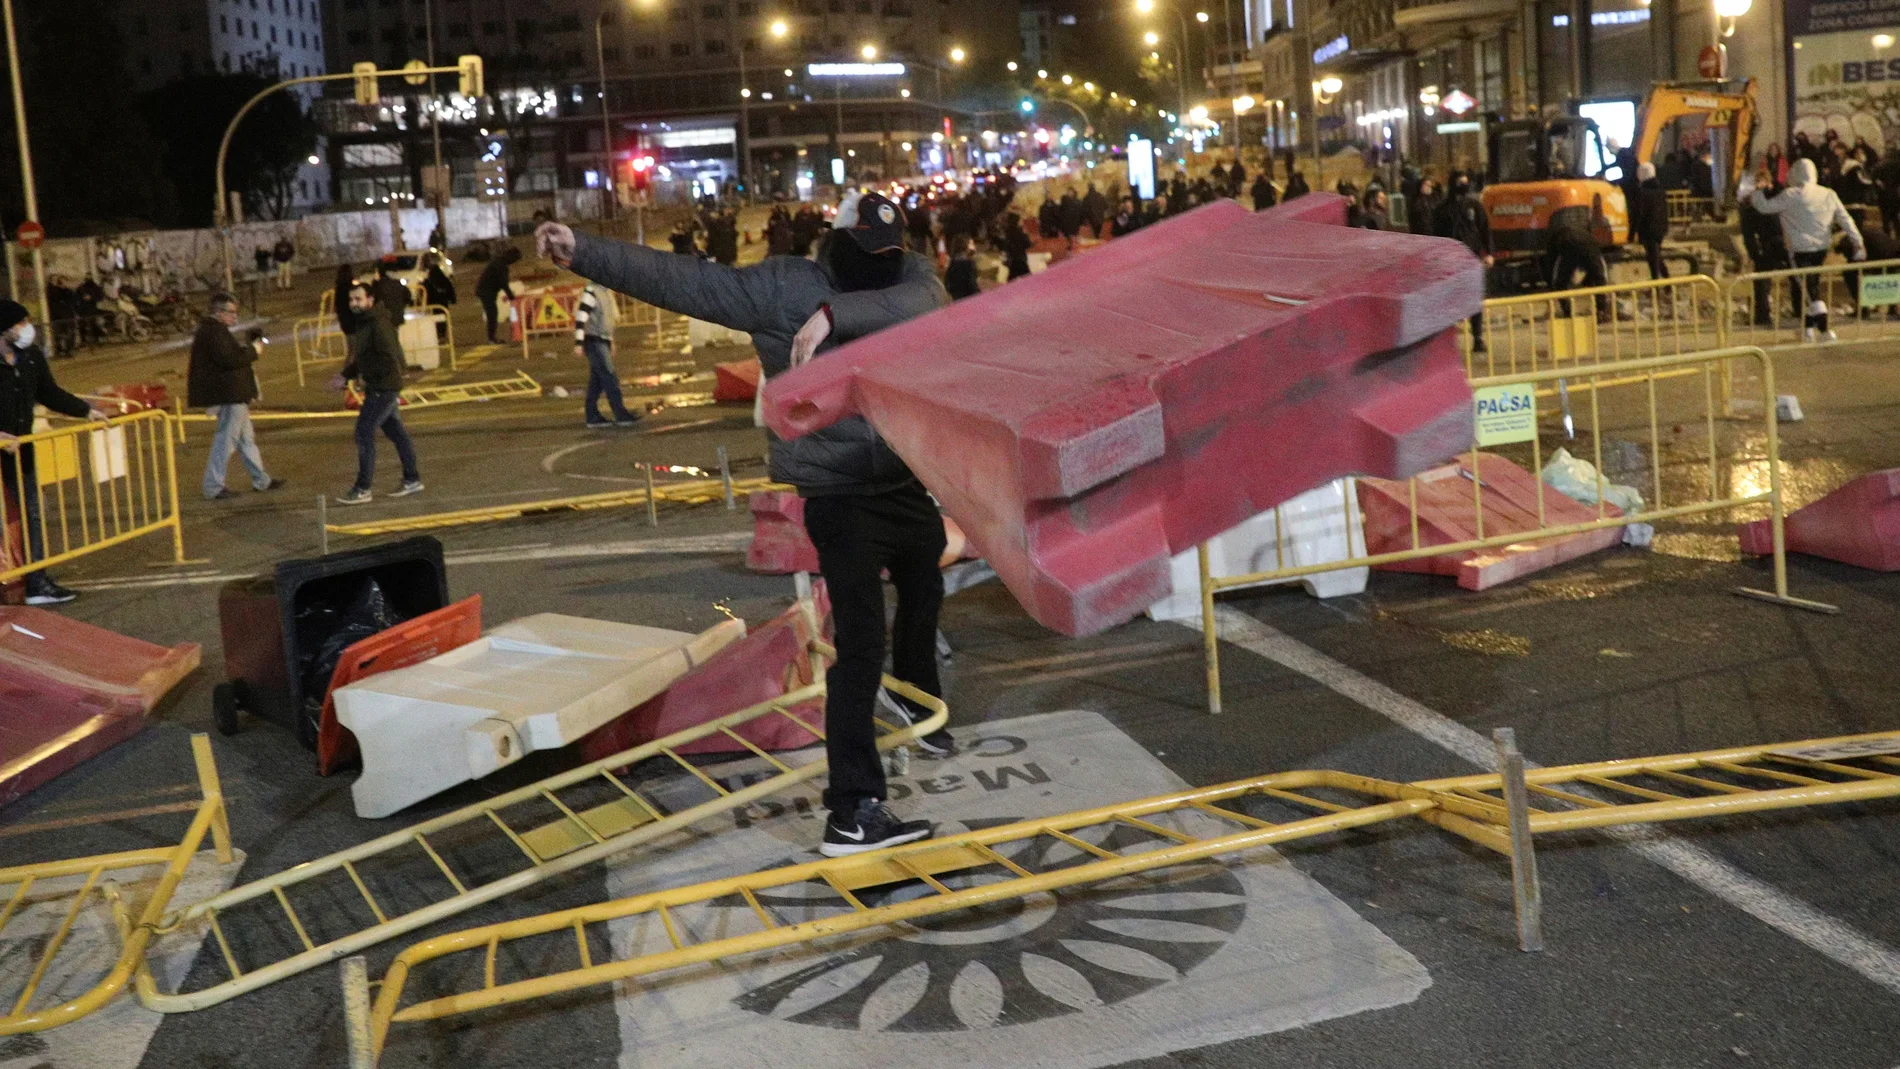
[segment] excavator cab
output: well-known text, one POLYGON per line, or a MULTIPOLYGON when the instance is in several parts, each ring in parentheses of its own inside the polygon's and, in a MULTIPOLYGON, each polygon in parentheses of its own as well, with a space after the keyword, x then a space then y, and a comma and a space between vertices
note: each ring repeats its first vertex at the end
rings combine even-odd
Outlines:
POLYGON ((1481 196, 1490 226, 1497 263, 1494 285, 1504 293, 1523 288, 1542 275, 1541 262, 1553 225, 1586 226, 1607 250, 1625 237, 1628 226, 1627 206, 1621 189, 1604 176, 1616 165, 1593 119, 1569 115, 1550 118, 1490 123, 1488 180, 1481 196))

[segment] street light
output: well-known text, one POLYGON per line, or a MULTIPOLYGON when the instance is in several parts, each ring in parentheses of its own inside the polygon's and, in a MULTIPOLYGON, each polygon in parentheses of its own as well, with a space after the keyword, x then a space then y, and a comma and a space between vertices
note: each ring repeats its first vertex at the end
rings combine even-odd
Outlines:
POLYGON ((1047 79, 1049 76, 1047 69, 1039 69, 1037 72, 1037 79, 1047 79))
POLYGON ((949 53, 950 60, 954 63, 963 63, 967 57, 966 51, 961 47, 953 47, 949 53))
POLYGON ((875 45, 866 43, 860 50, 860 54, 865 61, 872 61, 876 59, 879 51, 875 45))
POLYGON ((770 32, 773 37, 783 39, 789 34, 789 25, 784 19, 777 19, 770 26, 770 32))
POLYGON ((1205 24, 1209 22, 1209 16, 1207 12, 1203 11, 1196 12, 1195 18, 1198 23, 1205 24))
POLYGON ((1074 81, 1072 75, 1067 74, 1063 74, 1060 79, 1065 86, 1073 85, 1074 81))
POLYGON ((1144 43, 1152 47, 1158 45, 1159 41, 1159 34, 1153 31, 1149 31, 1144 34, 1144 43))
POLYGON ((1006 66, 1009 71, 1014 72, 1019 69, 1019 64, 1014 60, 1008 62, 1006 66))

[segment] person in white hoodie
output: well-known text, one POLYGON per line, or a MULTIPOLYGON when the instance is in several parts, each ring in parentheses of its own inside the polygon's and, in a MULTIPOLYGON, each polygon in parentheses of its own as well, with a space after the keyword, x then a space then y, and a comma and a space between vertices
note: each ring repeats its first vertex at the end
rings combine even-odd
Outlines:
MULTIPOLYGON (((1753 188, 1750 204, 1759 212, 1778 216, 1786 244, 1796 268, 1818 267, 1825 261, 1833 242, 1833 227, 1841 227, 1851 247, 1850 260, 1865 261, 1866 248, 1858 228, 1835 192, 1817 182, 1817 169, 1811 160, 1799 159, 1790 167, 1787 188, 1770 197, 1764 190, 1772 185, 1765 171, 1744 184, 1753 188)), ((1829 329, 1827 305, 1823 299, 1820 274, 1800 275, 1808 303, 1804 334, 1807 341, 1836 340, 1837 334, 1829 329)), ((1746 197, 1751 190, 1742 188, 1737 192, 1746 197)))

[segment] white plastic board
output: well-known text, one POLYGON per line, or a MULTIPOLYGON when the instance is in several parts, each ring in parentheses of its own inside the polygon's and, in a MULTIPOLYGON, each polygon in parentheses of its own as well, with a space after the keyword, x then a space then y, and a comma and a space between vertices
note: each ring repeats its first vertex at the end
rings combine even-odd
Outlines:
MULTIPOLYGON (((1314 489, 1249 519, 1209 541, 1210 571, 1217 578, 1348 559, 1365 555, 1363 520, 1358 508, 1354 481, 1344 478, 1314 489)), ((1149 616, 1157 621, 1193 618, 1200 613, 1199 566, 1195 550, 1176 555, 1170 563, 1174 593, 1149 608, 1149 616)), ((1294 579, 1266 581, 1246 587, 1299 582, 1315 597, 1327 598, 1363 592, 1367 585, 1369 568, 1360 566, 1313 574, 1294 579)))

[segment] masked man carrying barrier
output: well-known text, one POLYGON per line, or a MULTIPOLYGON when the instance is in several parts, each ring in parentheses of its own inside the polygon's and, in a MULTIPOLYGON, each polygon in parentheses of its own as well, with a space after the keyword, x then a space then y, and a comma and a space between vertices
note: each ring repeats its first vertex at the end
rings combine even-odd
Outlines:
MULTIPOLYGON (((933 695, 941 694, 934 645, 943 592, 939 558, 946 545, 942 521, 933 500, 904 463, 863 419, 854 418, 797 439, 771 441, 771 474, 797 487, 805 502, 805 520, 833 606, 838 661, 827 673, 826 740, 830 777, 823 801, 830 813, 820 852, 837 857, 927 838, 932 830, 928 822, 899 820, 885 803, 885 775, 875 744, 874 710, 878 703, 908 717, 910 712, 878 687, 887 645, 881 572, 887 570, 899 597, 890 642, 893 675, 933 695)), ((928 259, 904 251, 905 220, 899 207, 875 193, 842 204, 833 231, 820 243, 814 260, 781 255, 742 269, 583 234, 557 223, 544 223, 536 232, 540 252, 583 277, 658 307, 751 334, 768 379, 836 345, 931 311, 948 301, 928 259)), ((948 754, 949 734, 941 731, 919 741, 926 753, 948 754)))
MULTIPOLYGON (((36 344, 36 330, 25 307, 10 300, 0 300, 0 489, 5 492, 0 504, 0 541, 5 538, 4 518, 12 513, 21 523, 28 562, 46 559, 38 480, 33 445, 16 441, 33 433, 35 404, 62 415, 105 422, 107 415, 57 385, 42 348, 36 344)), ((26 574, 26 604, 40 606, 73 601, 78 594, 57 584, 43 568, 26 574)))

